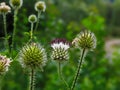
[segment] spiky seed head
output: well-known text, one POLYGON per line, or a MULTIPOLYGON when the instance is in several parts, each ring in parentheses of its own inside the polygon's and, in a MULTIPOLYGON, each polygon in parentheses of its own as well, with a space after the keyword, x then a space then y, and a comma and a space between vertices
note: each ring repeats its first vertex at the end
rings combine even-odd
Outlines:
POLYGON ((7 3, 4 2, 0 3, 0 14, 6 14, 10 12, 11 12, 11 8, 7 5, 5 4, 7 3))
POLYGON ((30 23, 34 23, 38 20, 37 19, 36 15, 33 14, 28 17, 28 20, 30 23))
POLYGON ((34 69, 39 68, 42 70, 42 69, 46 64, 47 60, 47 56, 45 52, 44 48, 42 48, 42 46, 37 43, 32 43, 30 44, 26 44, 28 45, 24 46, 20 52, 20 56, 19 54, 20 59, 21 60, 19 60, 22 66, 26 68, 30 68, 34 69))
POLYGON ((46 7, 45 2, 43 1, 38 1, 35 5, 35 10, 39 12, 43 11, 44 13, 46 9, 46 7))
POLYGON ((22 7, 23 1, 24 0, 10 0, 10 2, 9 2, 12 8, 14 9, 18 9, 22 7))
POLYGON ((67 40, 63 39, 56 39, 52 41, 51 44, 52 49, 53 47, 51 58, 54 60, 56 60, 60 62, 65 61, 69 59, 68 49, 70 48, 70 44, 67 40))
POLYGON ((82 31, 84 32, 80 32, 80 35, 79 33, 73 41, 72 44, 80 48, 85 49, 92 49, 96 48, 96 38, 94 34, 95 33, 93 33, 89 31, 82 31))
POLYGON ((10 58, 5 57, 7 56, 0 55, 0 75, 5 74, 3 73, 7 72, 11 62, 10 58))

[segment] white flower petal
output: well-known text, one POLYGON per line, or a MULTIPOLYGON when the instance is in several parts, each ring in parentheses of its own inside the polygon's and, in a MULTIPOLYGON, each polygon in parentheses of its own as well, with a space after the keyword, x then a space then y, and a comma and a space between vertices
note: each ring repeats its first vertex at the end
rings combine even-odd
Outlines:
POLYGON ((58 43, 55 43, 51 44, 51 46, 53 49, 58 48, 62 48, 66 50, 70 47, 69 44, 65 44, 62 42, 58 43))

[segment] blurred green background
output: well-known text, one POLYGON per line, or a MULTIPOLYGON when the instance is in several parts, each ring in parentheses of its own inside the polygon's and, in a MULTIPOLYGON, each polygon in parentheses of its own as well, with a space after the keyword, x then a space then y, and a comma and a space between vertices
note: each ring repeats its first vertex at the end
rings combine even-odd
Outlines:
MULTIPOLYGON (((120 19, 119 21, 120 13, 120 0, 44 0, 46 3, 47 8, 46 9, 45 13, 42 13, 39 25, 39 29, 34 34, 37 42, 40 42, 42 46, 43 45, 46 50, 48 54, 48 62, 45 68, 44 67, 44 72, 39 72, 41 71, 37 70, 36 75, 36 79, 35 90, 66 90, 64 83, 59 79, 57 71, 57 63, 53 62, 50 57, 51 49, 50 44, 51 40, 55 39, 56 38, 65 38, 71 42, 75 37, 81 30, 88 29, 95 33, 95 34, 97 38, 97 48, 93 51, 89 52, 86 57, 82 68, 80 77, 76 86, 75 90, 120 90, 120 54, 120 19)), ((15 52, 14 50, 15 56, 21 49, 23 45, 25 45, 29 38, 28 32, 30 31, 30 23, 28 23, 28 16, 31 14, 37 14, 37 13, 34 9, 34 3, 39 0, 24 0, 22 8, 20 9, 18 14, 17 29, 15 41, 15 52)), ((4 77, 4 79, 2 83, 3 87, 2 90, 27 90, 29 82, 29 72, 26 70, 22 69, 21 65, 15 60, 12 64, 9 70, 4 77)), ((71 85, 73 78, 74 75, 76 71, 77 65, 80 55, 80 51, 71 47, 70 52, 70 57, 69 61, 65 64, 63 66, 63 70, 64 76, 67 82, 71 85)), ((0 16, 0 47, 1 53, 4 53, 4 46, 3 41, 4 34, 2 16, 0 16)), ((13 35, 12 34, 13 25, 12 27, 13 19, 13 10, 11 13, 7 15, 7 23, 8 27, 7 27, 9 35, 13 35)), ((4 1, 8 4, 9 4, 9 0, 2 0, 0 2, 4 1)))

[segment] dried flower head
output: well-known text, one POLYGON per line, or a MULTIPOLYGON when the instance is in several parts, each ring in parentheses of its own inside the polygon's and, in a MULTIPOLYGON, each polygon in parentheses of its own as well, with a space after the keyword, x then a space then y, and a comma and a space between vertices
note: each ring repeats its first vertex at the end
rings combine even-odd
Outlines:
POLYGON ((38 20, 37 19, 36 15, 33 14, 28 17, 28 20, 30 23, 34 23, 38 20))
POLYGON ((5 2, 1 2, 3 3, 0 3, 0 14, 6 14, 10 12, 11 12, 11 8, 7 5, 6 6, 5 2))
POLYGON ((38 1, 35 5, 35 10, 39 12, 39 11, 43 11, 43 13, 46 9, 46 6, 44 1, 38 1))
POLYGON ((21 8, 22 4, 23 4, 23 0, 10 0, 10 4, 14 9, 18 9, 21 8))
POLYGON ((57 60, 61 62, 65 60, 68 60, 69 58, 68 50, 70 47, 70 43, 64 39, 56 39, 52 41, 51 44, 52 49, 53 47, 52 55, 51 56, 53 60, 57 60))
POLYGON ((20 52, 20 60, 19 60, 21 64, 23 67, 30 68, 34 69, 39 68, 42 70, 43 66, 45 66, 47 61, 47 58, 44 48, 42 48, 39 44, 35 43, 30 43, 32 44, 29 44, 23 47, 21 51, 20 52))
POLYGON ((5 56, 0 55, 0 75, 1 75, 8 71, 8 67, 9 67, 11 62, 10 59, 5 56))
POLYGON ((79 34, 77 36, 73 41, 72 44, 74 44, 74 45, 83 49, 92 49, 96 48, 96 38, 94 34, 95 33, 93 33, 89 31, 84 31, 79 34))

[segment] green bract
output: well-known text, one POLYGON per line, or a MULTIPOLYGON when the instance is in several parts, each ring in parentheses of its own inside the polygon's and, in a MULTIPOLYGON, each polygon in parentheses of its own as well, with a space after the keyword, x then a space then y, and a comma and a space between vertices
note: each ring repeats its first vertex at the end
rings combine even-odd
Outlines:
POLYGON ((14 9, 18 8, 16 9, 21 8, 22 4, 23 4, 23 0, 10 0, 10 4, 14 9))
POLYGON ((37 19, 36 15, 33 14, 28 17, 28 20, 30 23, 34 23, 38 20, 37 19))
POLYGON ((38 11, 43 11, 43 13, 46 9, 46 6, 44 1, 38 1, 35 5, 35 10, 38 11))

